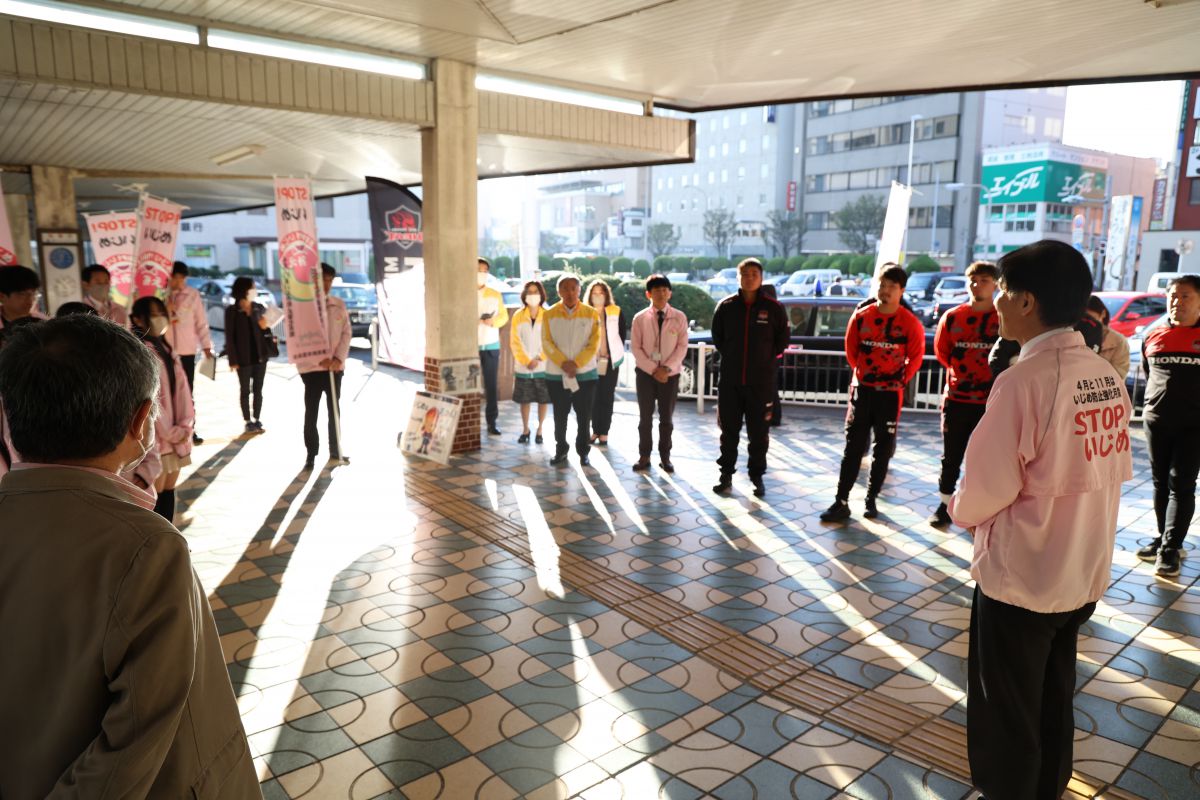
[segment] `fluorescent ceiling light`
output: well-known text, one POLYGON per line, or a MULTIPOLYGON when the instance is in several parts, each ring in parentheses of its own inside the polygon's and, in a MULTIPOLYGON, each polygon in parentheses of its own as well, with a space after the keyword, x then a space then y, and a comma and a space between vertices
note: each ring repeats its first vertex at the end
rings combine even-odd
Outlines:
POLYGON ((259 155, 266 149, 260 145, 243 145, 225 152, 212 156, 211 160, 219 166, 224 166, 239 162, 259 155))
POLYGON ((45 21, 70 26, 100 30, 134 36, 159 39, 189 44, 199 44, 199 32, 196 26, 144 16, 47 0, 0 0, 0 14, 45 21))
POLYGON ((476 81, 476 88, 481 91, 488 91, 564 103, 640 116, 644 113, 643 104, 639 101, 608 95, 513 79, 491 75, 477 74, 476 81))
POLYGON ((314 45, 281 39, 220 30, 208 29, 207 42, 210 47, 290 60, 376 73, 413 80, 424 80, 426 76, 426 66, 417 62, 354 51, 314 45))

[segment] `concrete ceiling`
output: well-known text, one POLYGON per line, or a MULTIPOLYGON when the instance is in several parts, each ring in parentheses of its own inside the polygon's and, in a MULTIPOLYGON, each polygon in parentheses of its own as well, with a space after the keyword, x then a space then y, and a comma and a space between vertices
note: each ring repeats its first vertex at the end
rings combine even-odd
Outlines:
MULTIPOLYGON (((608 91, 687 110, 831 96, 888 94, 1029 83, 1064 83, 1200 72, 1200 0, 1007 0, 1000 2, 756 0, 439 0, 435 3, 379 0, 75 0, 85 4, 242 31, 425 60, 448 58, 476 64, 481 70, 608 91)), ((419 127, 386 120, 212 102, 144 91, 107 90, 56 81, 0 77, 0 165, 59 164, 87 170, 76 186, 81 205, 93 211, 132 206, 131 183, 190 206, 189 216, 270 202, 274 174, 309 174, 319 195, 360 191, 364 175, 377 174, 404 183, 420 182, 419 127), (262 155, 217 169, 212 156, 249 143, 262 146, 262 155)), ((480 177, 652 163, 665 159, 631 148, 485 133, 478 138, 480 177)), ((28 192, 28 177, 9 173, 3 177, 6 192, 28 192)))
POLYGON ((440 0, 433 2, 382 0, 126 0, 102 5, 150 12, 214 27, 232 27, 300 39, 329 42, 426 59, 449 58, 476 64, 481 69, 520 73, 539 79, 579 82, 644 96, 687 109, 852 94, 868 95, 1039 82, 1072 82, 1200 72, 1200 0, 907 0, 786 0, 440 0))

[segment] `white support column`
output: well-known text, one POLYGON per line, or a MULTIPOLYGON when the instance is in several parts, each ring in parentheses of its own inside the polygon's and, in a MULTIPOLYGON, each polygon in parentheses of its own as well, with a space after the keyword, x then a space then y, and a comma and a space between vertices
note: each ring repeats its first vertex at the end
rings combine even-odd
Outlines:
MULTIPOLYGON (((433 65, 435 127, 422 129, 422 166, 426 326, 425 386, 436 392, 441 386, 440 365, 445 360, 478 357, 477 262, 477 149, 479 110, 473 65, 438 59, 433 65)), ((452 451, 456 453, 480 448, 480 393, 464 396, 464 405, 452 451)))

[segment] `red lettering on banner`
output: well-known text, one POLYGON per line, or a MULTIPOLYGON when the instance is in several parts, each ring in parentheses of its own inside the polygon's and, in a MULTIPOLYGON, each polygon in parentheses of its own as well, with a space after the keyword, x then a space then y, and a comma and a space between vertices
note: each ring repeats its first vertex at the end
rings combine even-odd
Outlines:
POLYGON ((1105 458, 1115 452, 1119 453, 1129 450, 1130 445, 1127 429, 1124 425, 1125 413, 1123 406, 1110 406, 1077 412, 1074 418, 1075 426, 1074 435, 1083 437, 1085 459, 1090 462, 1096 457, 1105 458))

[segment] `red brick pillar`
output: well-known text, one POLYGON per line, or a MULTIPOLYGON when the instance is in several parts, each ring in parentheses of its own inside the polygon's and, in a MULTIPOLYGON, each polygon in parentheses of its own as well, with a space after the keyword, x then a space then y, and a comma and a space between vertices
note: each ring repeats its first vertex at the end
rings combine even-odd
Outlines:
MULTIPOLYGON (((455 454, 479 450, 481 446, 481 392, 458 395, 463 402, 451 452, 455 454)), ((426 390, 432 392, 442 392, 440 359, 427 356, 425 360, 424 380, 426 390)))

